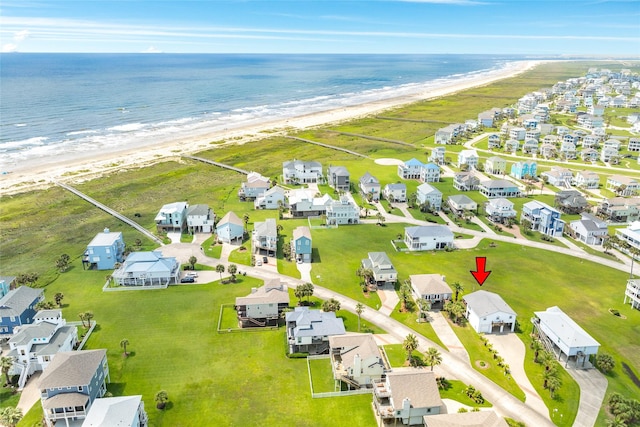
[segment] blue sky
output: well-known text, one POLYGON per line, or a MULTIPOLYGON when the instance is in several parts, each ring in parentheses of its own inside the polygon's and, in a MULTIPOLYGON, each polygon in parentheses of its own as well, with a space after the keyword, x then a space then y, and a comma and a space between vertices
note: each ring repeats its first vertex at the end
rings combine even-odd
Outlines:
POLYGON ((188 53, 477 53, 502 54, 640 56, 640 1, 577 1, 465 0, 323 1, 239 1, 210 0, 188 1, 109 1, 3 0, 0 6, 0 43, 3 52, 165 52, 188 53))

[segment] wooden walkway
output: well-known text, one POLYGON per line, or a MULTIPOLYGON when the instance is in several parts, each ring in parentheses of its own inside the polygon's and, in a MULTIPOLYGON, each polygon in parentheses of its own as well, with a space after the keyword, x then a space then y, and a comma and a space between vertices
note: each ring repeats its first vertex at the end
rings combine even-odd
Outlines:
POLYGON ((361 157, 368 158, 366 155, 350 150, 344 148, 338 147, 323 143, 307 139, 291 136, 287 136, 287 138, 296 140, 316 145, 335 150, 344 152, 352 155, 361 157))
POLYGON ((250 173, 249 171, 229 165, 211 160, 199 157, 193 156, 184 156, 182 157, 206 163, 223 168, 235 171, 242 174, 247 175, 250 173))
POLYGON ((54 181, 55 184, 73 193, 114 217, 129 225, 160 245, 164 244, 162 240, 158 237, 134 221, 114 210, 90 197, 76 189, 68 185, 58 181, 54 181))

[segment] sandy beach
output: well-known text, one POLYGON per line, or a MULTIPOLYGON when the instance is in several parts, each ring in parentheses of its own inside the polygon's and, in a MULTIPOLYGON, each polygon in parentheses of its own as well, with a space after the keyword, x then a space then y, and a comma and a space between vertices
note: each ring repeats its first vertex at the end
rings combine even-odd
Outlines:
POLYGON ((56 157, 40 159, 14 171, 0 175, 0 195, 7 195, 49 187, 57 180, 71 182, 77 182, 90 179, 120 170, 148 165, 187 154, 191 154, 226 144, 241 144, 250 141, 302 129, 329 125, 379 113, 399 106, 448 95, 474 87, 486 85, 495 81, 515 76, 538 65, 541 61, 520 61, 512 63, 507 68, 442 85, 425 92, 332 110, 286 119, 243 125, 218 132, 176 139, 166 143, 159 144, 152 141, 132 148, 98 152, 92 151, 82 154, 67 155, 63 153, 56 157))

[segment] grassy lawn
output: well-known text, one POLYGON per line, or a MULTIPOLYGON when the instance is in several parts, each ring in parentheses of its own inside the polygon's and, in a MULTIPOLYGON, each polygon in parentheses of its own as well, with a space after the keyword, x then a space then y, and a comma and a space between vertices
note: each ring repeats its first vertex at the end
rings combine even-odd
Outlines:
POLYGON ((474 401, 466 395, 465 390, 467 387, 467 385, 460 381, 456 380, 447 380, 447 387, 440 390, 440 395, 442 399, 451 399, 471 407, 479 407, 484 408, 493 406, 491 403, 485 400, 483 403, 479 404, 474 401))
POLYGON ((426 338, 432 341, 445 349, 449 350, 442 342, 433 328, 430 322, 417 322, 418 316, 419 314, 414 304, 410 307, 412 311, 402 312, 398 310, 394 310, 391 314, 391 318, 400 322, 424 336, 426 338))
MULTIPOLYGON (((66 318, 74 320, 79 311, 91 309, 99 326, 90 338, 87 349, 107 348, 112 383, 107 387, 115 395, 143 394, 151 426, 234 425, 281 425, 287 423, 298 425, 373 425, 373 415, 369 405, 371 397, 366 395, 341 398, 311 399, 306 361, 302 359, 288 359, 285 355, 285 338, 283 329, 248 333, 216 333, 220 304, 233 304, 235 297, 248 294, 252 287, 262 285, 260 280, 243 277, 234 285, 205 284, 193 286, 172 286, 165 290, 103 293, 97 281, 85 278, 80 286, 64 286, 60 280, 49 286, 46 293, 64 291, 66 307, 62 310, 66 318), (171 408, 162 412, 155 409, 153 395, 160 389, 166 389, 172 403, 171 408), (125 337, 130 341, 130 356, 124 359, 118 342, 125 337), (339 415, 345 404, 351 408, 349 420, 339 415)), ((69 274, 77 279, 89 272, 69 274)), ((33 425, 25 421, 20 425, 33 425)))
POLYGON ((520 400, 524 402, 525 398, 524 393, 510 375, 506 375, 503 368, 499 367, 492 354, 486 346, 484 346, 478 334, 468 324, 461 326, 454 324, 450 322, 451 326, 469 354, 471 365, 479 372, 497 384, 520 400))
POLYGON ((313 391, 317 393, 340 391, 335 389, 335 382, 331 365, 331 359, 327 357, 322 359, 316 359, 308 360, 308 363, 311 376, 311 380, 313 385, 313 391))
MULTIPOLYGON (((402 344, 389 344, 383 346, 389 363, 391 367, 405 367, 409 366, 407 358, 407 353, 403 348, 402 344)), ((424 360, 424 355, 417 350, 412 353, 412 358, 419 360, 424 360)))

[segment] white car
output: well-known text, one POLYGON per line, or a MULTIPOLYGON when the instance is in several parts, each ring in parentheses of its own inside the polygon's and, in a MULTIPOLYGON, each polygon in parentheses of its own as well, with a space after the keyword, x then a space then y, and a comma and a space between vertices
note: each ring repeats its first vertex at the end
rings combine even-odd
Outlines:
POLYGON ((188 276, 196 278, 198 277, 198 274, 195 272, 188 272, 184 275, 187 276, 188 276))
POLYGON ((258 266, 262 266, 262 260, 258 259, 256 262, 257 267, 258 266))

